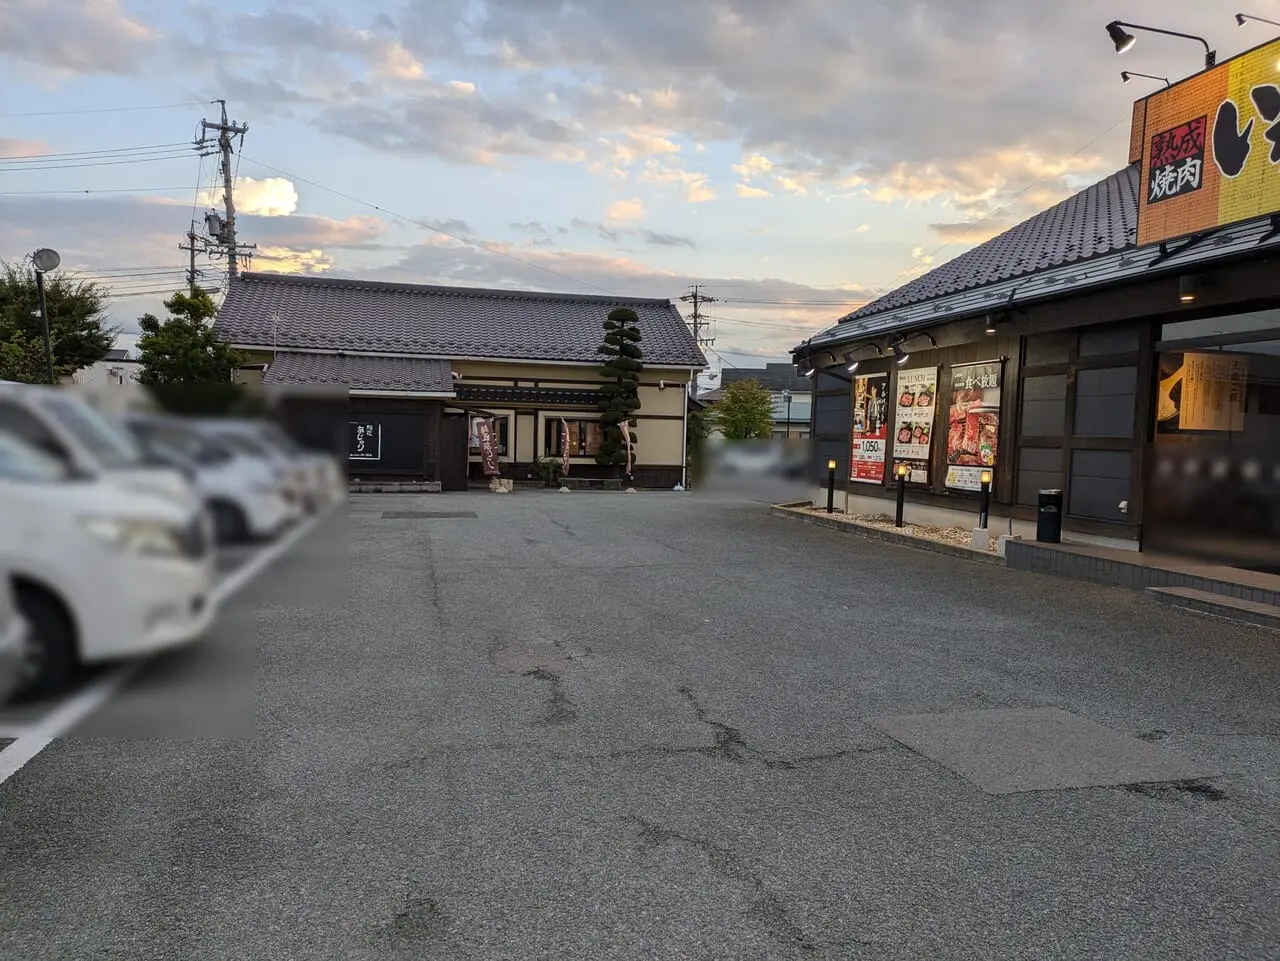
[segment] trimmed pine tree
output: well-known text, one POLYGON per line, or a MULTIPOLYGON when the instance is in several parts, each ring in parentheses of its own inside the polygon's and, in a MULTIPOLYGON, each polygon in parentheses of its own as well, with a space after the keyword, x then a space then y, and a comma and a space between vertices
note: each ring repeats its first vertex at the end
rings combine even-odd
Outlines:
POLYGON ((620 424, 629 422, 633 449, 636 442, 635 413, 640 409, 639 382, 643 354, 637 313, 628 308, 618 308, 610 312, 603 324, 606 336, 597 351, 606 358, 601 372, 604 382, 601 388, 602 400, 600 404, 603 439, 596 460, 599 465, 624 468, 626 463, 626 444, 620 424))

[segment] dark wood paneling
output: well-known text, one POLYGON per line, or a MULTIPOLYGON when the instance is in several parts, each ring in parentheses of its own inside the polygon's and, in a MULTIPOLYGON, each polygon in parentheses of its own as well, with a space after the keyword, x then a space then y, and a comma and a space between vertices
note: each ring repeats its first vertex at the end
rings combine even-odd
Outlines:
POLYGON ((1063 374, 1027 377, 1022 380, 1022 393, 1021 416, 1018 432, 1021 436, 1058 437, 1062 435, 1066 411, 1067 375, 1063 374))
POLYGON ((1036 506, 1038 502, 1038 492, 1042 489, 1062 489, 1062 455, 1060 447, 1021 447, 1018 452, 1017 485, 1016 503, 1027 506, 1036 506))
POLYGON ((1121 503, 1131 499, 1133 471, 1133 456, 1130 450, 1103 451, 1097 450, 1075 450, 1072 455, 1069 495, 1069 513, 1075 516, 1119 523, 1128 519, 1120 507, 1121 503))
POLYGON ((1136 366, 1081 369, 1076 373, 1076 402, 1073 426, 1075 437, 1105 437, 1132 438, 1134 431, 1135 404, 1137 395, 1138 371, 1136 366))
POLYGON ((441 453, 439 475, 443 491, 465 491, 468 486, 468 415, 449 414, 444 417, 442 424, 441 453))
POLYGON ((1140 331, 1132 324, 1081 329, 1079 337, 1078 357, 1090 357, 1111 356, 1136 353, 1139 348, 1140 331))
POLYGON ((1026 337, 1025 343, 1024 366, 1030 368, 1067 363, 1070 357, 1073 332, 1054 332, 1026 337))

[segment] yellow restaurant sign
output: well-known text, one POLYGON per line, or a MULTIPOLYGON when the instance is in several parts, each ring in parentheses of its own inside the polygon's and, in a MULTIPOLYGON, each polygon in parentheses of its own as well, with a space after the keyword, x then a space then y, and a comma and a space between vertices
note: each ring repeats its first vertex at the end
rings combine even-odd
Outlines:
POLYGON ((1280 40, 1274 40, 1152 95, 1134 107, 1134 153, 1141 130, 1142 191, 1138 228, 1138 245, 1157 243, 1280 212, 1280 40))

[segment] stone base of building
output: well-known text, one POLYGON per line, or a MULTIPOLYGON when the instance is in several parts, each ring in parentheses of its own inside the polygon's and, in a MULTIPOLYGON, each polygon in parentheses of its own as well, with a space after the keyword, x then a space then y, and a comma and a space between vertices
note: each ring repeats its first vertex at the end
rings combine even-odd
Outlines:
MULTIPOLYGON (((904 509, 904 518, 909 523, 947 527, 973 528, 977 518, 976 511, 913 503, 908 499, 904 509)), ((834 507, 852 515, 893 515, 896 506, 895 499, 836 490, 834 507)), ((996 536, 1011 533, 1025 541, 1035 541, 1037 530, 1036 522, 1018 518, 1009 518, 998 505, 992 504, 988 528, 996 536)), ((1139 551, 1139 544, 1136 540, 1112 538, 1072 531, 1069 518, 1064 525, 1062 536, 1064 542, 1085 544, 1125 551, 1139 551)), ((826 505, 827 493, 825 486, 813 490, 812 503, 826 505)))

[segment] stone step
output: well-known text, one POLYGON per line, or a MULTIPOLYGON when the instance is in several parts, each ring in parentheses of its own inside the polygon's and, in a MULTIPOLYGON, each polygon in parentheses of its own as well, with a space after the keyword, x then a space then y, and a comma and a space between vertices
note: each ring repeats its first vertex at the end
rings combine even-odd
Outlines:
POLYGON ((1252 625, 1280 631, 1280 607, 1277 606, 1186 587, 1150 587, 1146 593, 1161 603, 1252 625))

